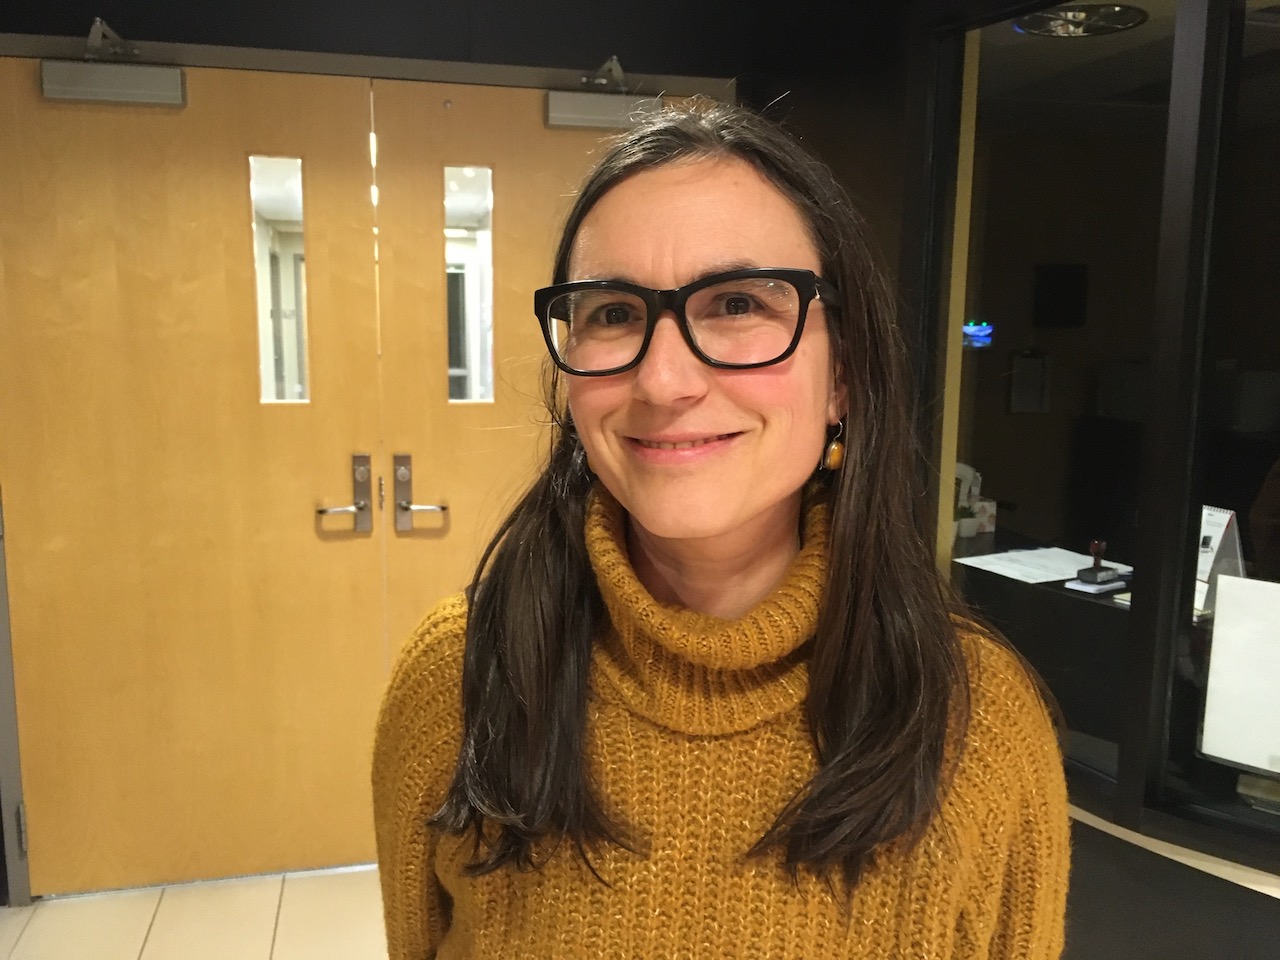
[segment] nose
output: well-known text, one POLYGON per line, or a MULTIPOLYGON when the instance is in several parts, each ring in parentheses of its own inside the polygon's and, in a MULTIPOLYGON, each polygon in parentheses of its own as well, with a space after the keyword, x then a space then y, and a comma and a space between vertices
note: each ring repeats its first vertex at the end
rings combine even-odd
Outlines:
POLYGON ((673 313, 669 311, 658 317, 646 354, 634 372, 633 393, 637 398, 659 405, 676 403, 697 398, 705 394, 711 369, 699 360, 685 340, 673 313))

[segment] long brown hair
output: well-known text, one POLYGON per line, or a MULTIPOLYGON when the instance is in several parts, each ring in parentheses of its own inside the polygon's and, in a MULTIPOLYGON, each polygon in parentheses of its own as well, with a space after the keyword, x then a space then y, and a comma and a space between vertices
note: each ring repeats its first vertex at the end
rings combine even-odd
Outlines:
MULTIPOLYGON (((788 869, 839 870, 855 884, 875 847, 900 837, 915 842, 938 810, 952 764, 943 761, 948 742, 961 742, 968 713, 967 672, 947 593, 935 569, 912 423, 908 367, 889 288, 872 252, 865 224, 829 170, 773 123, 736 106, 693 101, 649 116, 613 146, 589 175, 565 224, 554 267, 554 282, 565 281, 570 252, 583 218, 606 192, 632 174, 689 158, 732 156, 748 162, 794 203, 811 232, 824 276, 841 291, 838 306, 826 311, 836 369, 849 394, 845 466, 819 479, 831 513, 829 573, 811 655, 805 712, 819 769, 750 853, 781 847, 788 869)), ((554 427, 547 466, 489 543, 471 584, 464 667, 462 745, 451 787, 433 824, 455 832, 474 831, 477 845, 472 871, 535 865, 535 843, 544 838, 570 841, 585 857, 597 842, 630 844, 626 825, 610 822, 587 776, 584 751, 588 676, 593 642, 608 621, 587 555, 583 530, 592 478, 552 370, 546 393, 554 427)))

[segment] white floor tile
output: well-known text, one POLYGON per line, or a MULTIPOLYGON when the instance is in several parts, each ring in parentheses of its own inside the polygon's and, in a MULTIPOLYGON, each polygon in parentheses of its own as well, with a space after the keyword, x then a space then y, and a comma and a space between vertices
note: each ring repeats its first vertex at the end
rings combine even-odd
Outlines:
POLYGON ((281 875, 167 887, 164 891, 140 960, 269 960, 283 881, 281 875))
POLYGON ((318 874, 287 874, 285 878, 272 960, 386 960, 387 955, 377 871, 373 868, 358 871, 318 874))
POLYGON ((1210 874, 1280 899, 1280 877, 1153 838, 1126 829, 1072 805, 1070 812, 1072 818, 1107 833, 1146 849, 1210 874))
POLYGON ((14 960, 137 960, 161 896, 161 889, 140 890, 40 902, 10 956, 14 960))
POLYGON ((32 917, 36 907, 32 905, 24 907, 0 907, 0 958, 8 958, 12 949, 32 917))

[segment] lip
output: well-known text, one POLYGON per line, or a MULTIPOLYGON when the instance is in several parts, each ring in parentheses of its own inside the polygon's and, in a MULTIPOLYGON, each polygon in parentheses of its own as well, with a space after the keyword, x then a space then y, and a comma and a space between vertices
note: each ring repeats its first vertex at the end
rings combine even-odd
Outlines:
POLYGON ((643 461, 653 463, 685 463, 711 456, 724 450, 741 435, 740 431, 714 434, 699 433, 663 434, 643 437, 627 436, 625 440, 628 451, 643 461))

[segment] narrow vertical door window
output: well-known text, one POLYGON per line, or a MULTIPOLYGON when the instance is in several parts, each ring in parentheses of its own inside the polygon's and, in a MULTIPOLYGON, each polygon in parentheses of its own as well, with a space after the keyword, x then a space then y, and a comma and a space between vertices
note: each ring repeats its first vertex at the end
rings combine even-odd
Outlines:
POLYGON ((262 402, 306 402, 309 398, 307 363, 305 264, 302 174, 302 162, 299 158, 250 156, 250 185, 255 273, 257 280, 257 319, 262 402))
POLYGON ((446 303, 448 315, 448 380, 450 401, 493 401, 493 287, 492 224, 493 198, 491 169, 483 167, 446 167, 444 173, 446 303))

